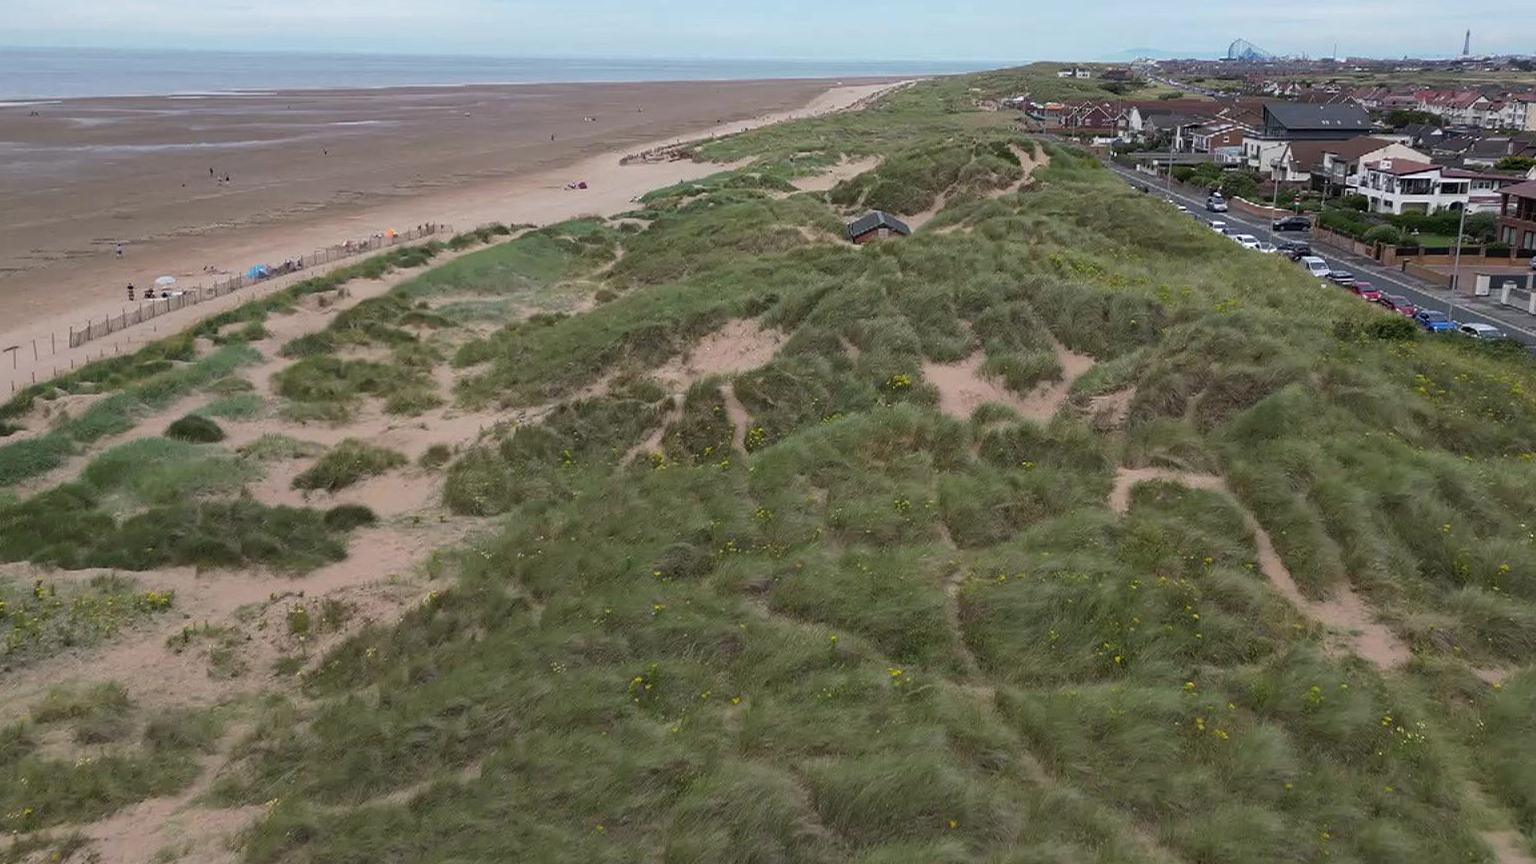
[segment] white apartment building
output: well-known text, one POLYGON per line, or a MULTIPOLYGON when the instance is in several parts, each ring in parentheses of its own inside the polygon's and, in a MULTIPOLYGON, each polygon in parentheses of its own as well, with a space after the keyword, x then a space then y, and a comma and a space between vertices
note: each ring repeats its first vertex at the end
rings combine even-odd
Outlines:
POLYGON ((1471 196, 1471 177, 1445 176, 1454 173, 1437 165, 1405 159, 1383 159, 1364 164, 1360 182, 1354 191, 1367 197, 1370 212, 1398 215, 1410 213, 1424 214, 1467 207, 1471 196))

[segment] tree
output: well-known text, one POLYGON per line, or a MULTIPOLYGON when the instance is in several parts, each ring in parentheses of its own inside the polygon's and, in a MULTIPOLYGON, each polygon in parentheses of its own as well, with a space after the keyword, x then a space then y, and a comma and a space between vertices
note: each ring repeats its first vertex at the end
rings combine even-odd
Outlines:
POLYGON ((1378 242, 1388 245, 1398 245, 1402 239, 1402 232, 1397 227, 1390 225, 1378 225, 1365 232, 1364 240, 1368 242, 1378 242))
POLYGON ((1504 171, 1525 172, 1536 166, 1536 158, 1521 156, 1510 156, 1502 159, 1494 166, 1496 170, 1504 171))
POLYGON ((1390 127, 1397 128, 1409 125, 1421 124, 1439 127, 1444 125, 1443 117, 1423 111, 1408 109, 1398 109, 1388 113, 1386 122, 1390 127))
POLYGON ((1465 235, 1472 238, 1477 242, 1484 243, 1491 242, 1497 238, 1498 220, 1494 213, 1476 213, 1467 215, 1465 226, 1465 235))
POLYGON ((1366 211, 1369 207, 1369 201, 1364 195, 1354 194, 1349 194, 1341 197, 1339 201, 1340 206, 1357 211, 1362 212, 1366 211))

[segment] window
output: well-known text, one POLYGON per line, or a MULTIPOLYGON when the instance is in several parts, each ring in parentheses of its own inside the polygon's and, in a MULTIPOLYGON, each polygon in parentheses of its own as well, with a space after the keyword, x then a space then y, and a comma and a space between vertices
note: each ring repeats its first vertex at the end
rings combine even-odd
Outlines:
POLYGON ((1522 245, 1522 249, 1536 250, 1536 232, 1526 231, 1523 236, 1522 245))

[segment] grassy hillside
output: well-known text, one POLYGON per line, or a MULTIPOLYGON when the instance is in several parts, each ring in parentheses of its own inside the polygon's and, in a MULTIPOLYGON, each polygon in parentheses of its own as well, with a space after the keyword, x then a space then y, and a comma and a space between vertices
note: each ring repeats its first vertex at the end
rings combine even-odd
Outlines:
MULTIPOLYGON (((423 458, 453 520, 486 520, 491 533, 439 561, 451 579, 398 618, 374 620, 268 690, 206 788, 206 807, 266 805, 238 841, 245 862, 810 862, 1032 864, 1039 862, 1487 862, 1535 834, 1536 618, 1536 369, 1527 357, 1403 332, 1348 295, 1305 278, 1289 262, 1246 252, 1119 182, 1084 153, 1016 136, 1002 116, 970 111, 973 90, 1025 87, 1039 71, 918 84, 863 112, 766 128, 703 147, 700 159, 753 159, 747 167, 647 196, 625 218, 554 225, 466 256, 333 317, 328 328, 287 343, 276 399, 411 414, 414 392, 519 421, 423 458), (909 239, 857 248, 838 239, 843 220, 875 197, 902 213, 943 208, 909 239), (869 155, 880 164, 817 193, 793 183, 869 155), (956 411, 955 377, 979 368, 996 398, 956 411), (732 349, 763 348, 762 363, 699 360, 732 349)), ((92 519, 169 494, 110 451, 56 495, 79 495, 92 519)), ((113 797, 13 826, 61 825, 176 786, 205 736, 176 750, 174 766, 113 797)), ((405 462, 351 440, 301 482, 325 489, 405 462)), ((189 485, 223 457, 210 445, 177 444, 126 461, 180 453, 189 485)), ((0 772, 40 771, 25 723, 0 772)), ((65 564, 118 553, 103 550, 11 556, 65 564)))

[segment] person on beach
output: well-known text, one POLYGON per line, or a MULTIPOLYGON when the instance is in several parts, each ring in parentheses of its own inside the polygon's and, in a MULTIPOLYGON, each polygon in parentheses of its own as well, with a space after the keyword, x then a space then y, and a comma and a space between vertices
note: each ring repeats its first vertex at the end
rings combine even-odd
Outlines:
POLYGON ((124 248, 122 243, 117 243, 115 249, 115 254, 118 259, 122 259, 124 256, 124 248))
POLYGON ((135 287, 131 282, 127 286, 127 298, 129 302, 135 302, 135 287))

